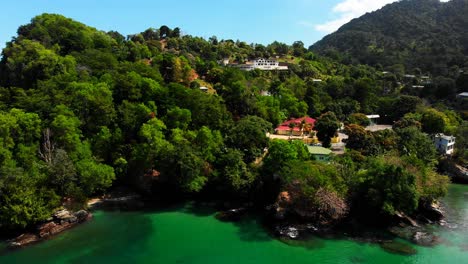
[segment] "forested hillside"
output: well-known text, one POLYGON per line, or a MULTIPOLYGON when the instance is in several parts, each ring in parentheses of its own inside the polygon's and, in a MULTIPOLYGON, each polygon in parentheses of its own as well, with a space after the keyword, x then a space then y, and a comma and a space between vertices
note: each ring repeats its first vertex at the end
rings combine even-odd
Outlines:
POLYGON ((44 220, 66 200, 82 202, 117 185, 131 186, 150 196, 181 197, 199 195, 221 200, 250 201, 263 205, 274 203, 281 190, 290 191, 292 205, 312 218, 340 220, 358 203, 358 210, 391 216, 398 211, 410 213, 444 195, 448 178, 435 174, 436 152, 426 132, 467 133, 458 112, 442 104, 432 107, 424 104, 419 97, 401 93, 397 78, 390 79, 370 66, 342 64, 332 59, 308 52, 299 40, 291 46, 277 42, 265 46, 230 40, 206 39, 182 34, 179 28, 171 29, 165 26, 125 37, 115 31, 103 32, 59 15, 43 14, 18 29, 18 34, 3 50, 0 65, 0 229, 23 228, 44 220), (352 151, 330 164, 315 163, 302 142, 270 141, 265 135, 284 120, 305 115, 317 118, 318 139, 328 141, 342 122, 348 123, 347 132, 354 141, 348 143, 352 151), (219 61, 227 57, 235 63, 258 57, 273 57, 289 64, 289 71, 242 71, 234 67, 221 66, 219 61), (380 113, 386 122, 395 123, 395 131, 371 133, 360 127, 361 113, 380 113), (322 207, 331 199, 337 201, 336 208, 322 207), (263 162, 254 162, 265 155, 263 162), (209 88, 203 93, 201 86, 209 88))
POLYGON ((444 3, 437 0, 403 0, 388 5, 377 11, 366 14, 342 26, 339 30, 325 37, 320 41, 310 47, 311 50, 320 54, 331 54, 337 51, 343 55, 343 61, 351 63, 366 63, 398 74, 430 74, 434 76, 445 76, 456 80, 460 74, 460 70, 466 70, 468 61, 468 0, 454 0, 444 3))

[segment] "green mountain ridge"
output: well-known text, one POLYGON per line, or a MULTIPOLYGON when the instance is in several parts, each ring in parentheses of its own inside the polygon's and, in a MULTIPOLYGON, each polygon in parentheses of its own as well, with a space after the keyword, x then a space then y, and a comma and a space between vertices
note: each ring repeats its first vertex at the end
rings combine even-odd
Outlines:
POLYGON ((424 73, 430 73, 434 75, 451 75, 455 69, 450 68, 455 66, 460 68, 468 66, 468 5, 468 0, 454 0, 444 3, 437 0, 402 0, 388 5, 374 12, 366 14, 344 25, 337 31, 325 37, 310 47, 310 50, 322 54, 329 54, 337 51, 346 55, 345 60, 350 63, 362 63, 377 66, 382 66, 386 69, 398 71, 404 70, 409 73, 416 72, 420 69, 424 73))

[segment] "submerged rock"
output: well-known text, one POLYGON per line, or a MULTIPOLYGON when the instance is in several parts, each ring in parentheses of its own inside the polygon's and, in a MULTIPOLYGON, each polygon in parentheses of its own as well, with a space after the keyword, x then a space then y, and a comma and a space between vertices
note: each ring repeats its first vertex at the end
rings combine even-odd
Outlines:
POLYGON ((439 243, 440 241, 440 239, 436 236, 435 235, 424 232, 415 232, 413 236, 412 241, 417 244, 423 246, 433 246, 439 243))
POLYGON ((233 222, 240 221, 247 211, 246 208, 239 208, 235 209, 232 209, 225 211, 218 212, 215 217, 219 220, 222 221, 228 221, 233 222))
POLYGON ((415 249, 409 245, 406 244, 401 242, 395 241, 391 241, 389 242, 384 242, 380 244, 381 248, 388 252, 397 254, 406 255, 413 255, 417 253, 416 249, 415 249))
POLYGON ((276 228, 276 232, 279 236, 291 239, 296 239, 298 238, 300 234, 299 229, 293 226, 277 226, 276 228))

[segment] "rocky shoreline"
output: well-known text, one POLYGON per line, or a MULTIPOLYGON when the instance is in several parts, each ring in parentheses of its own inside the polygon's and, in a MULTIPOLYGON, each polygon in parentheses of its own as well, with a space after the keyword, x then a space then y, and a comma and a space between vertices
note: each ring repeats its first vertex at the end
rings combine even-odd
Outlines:
MULTIPOLYGON (((263 224, 270 234, 286 244, 295 245, 307 244, 307 240, 314 236, 328 238, 333 238, 344 237, 361 242, 372 243, 380 245, 383 249, 392 253, 407 255, 416 254, 416 251, 411 244, 428 247, 434 246, 440 243, 441 239, 433 233, 431 226, 436 224, 444 227, 444 212, 438 204, 429 204, 422 207, 416 215, 408 216, 400 212, 390 221, 392 224, 386 227, 379 227, 374 230, 361 223, 355 218, 350 217, 342 222, 329 225, 318 222, 310 221, 289 215, 284 214, 284 211, 272 206, 267 207, 261 215, 263 216, 263 224), (396 238, 404 239, 405 243, 396 240, 396 238)), ((241 207, 222 211, 219 211, 215 217, 221 221, 234 222, 241 221, 244 217, 250 213, 259 213, 252 208, 241 207)))
POLYGON ((8 248, 13 249, 20 248, 26 246, 45 240, 49 238, 73 227, 79 224, 86 222, 92 218, 92 214, 88 211, 84 210, 80 210, 75 212, 71 212, 66 209, 63 209, 56 212, 50 220, 37 226, 34 231, 26 233, 20 235, 15 238, 8 241, 8 248))
MULTIPOLYGON (((384 249, 394 253, 413 254, 414 250, 410 246, 394 241, 394 238, 400 238, 422 246, 433 246, 440 242, 438 237, 432 234, 425 227, 431 224, 444 224, 444 211, 439 207, 432 204, 424 207, 422 211, 412 217, 400 213, 392 220, 394 224, 378 233, 367 232, 363 225, 357 223, 356 219, 350 218, 343 222, 330 225, 306 220, 294 217, 275 207, 271 206, 259 211, 252 206, 248 206, 220 211, 215 216, 221 221, 238 222, 251 213, 262 215, 264 225, 271 235, 284 242, 296 244, 306 240, 312 236, 332 238, 345 236, 354 240, 379 244, 384 249)), ((48 221, 37 226, 34 230, 7 241, 10 249, 19 248, 42 241, 91 219, 93 214, 85 209, 74 212, 63 209, 54 214, 48 221)), ((124 195, 103 197, 89 200, 87 204, 88 208, 93 209, 116 210, 137 210, 145 207, 145 203, 140 195, 133 193, 128 193, 124 195)))
POLYGON ((56 235, 88 221, 93 217, 91 210, 101 209, 106 210, 132 210, 144 208, 144 203, 141 196, 132 192, 125 191, 124 193, 117 193, 89 200, 87 204, 87 210, 82 209, 74 212, 67 209, 62 209, 57 211, 46 221, 38 225, 29 231, 22 234, 12 239, 6 240, 8 249, 16 249, 31 245, 48 239, 56 235))

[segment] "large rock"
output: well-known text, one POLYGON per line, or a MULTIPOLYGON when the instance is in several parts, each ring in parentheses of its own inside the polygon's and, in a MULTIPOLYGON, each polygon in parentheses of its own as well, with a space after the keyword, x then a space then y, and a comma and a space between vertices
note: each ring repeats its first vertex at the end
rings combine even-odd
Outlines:
POLYGON ((56 219, 61 223, 69 222, 70 223, 74 223, 78 220, 76 216, 72 213, 66 209, 62 209, 64 210, 60 210, 55 213, 54 214, 55 219, 56 219))
POLYGON ((416 249, 415 249, 409 245, 401 242, 395 241, 391 241, 387 242, 384 242, 380 244, 381 248, 388 252, 393 253, 404 255, 413 255, 417 253, 416 249))
POLYGON ((89 220, 92 216, 92 214, 84 210, 82 210, 72 213, 65 209, 56 212, 53 216, 52 220, 37 226, 36 232, 23 234, 10 241, 9 242, 9 248, 15 248, 22 247, 33 243, 41 241, 49 237, 64 231, 82 222, 89 220))
POLYGON ((401 212, 397 212, 396 211, 395 216, 400 223, 402 223, 415 227, 419 227, 418 223, 413 219, 405 214, 406 213, 401 212))
POLYGON ((35 242, 41 239, 35 234, 27 233, 25 234, 23 234, 14 239, 10 241, 9 242, 8 244, 10 248, 16 248, 24 246, 35 242))
POLYGON ((89 220, 92 216, 92 214, 85 210, 82 210, 75 212, 74 215, 77 220, 77 222, 81 222, 89 220))
POLYGON ((435 236, 435 235, 424 232, 415 232, 413 236, 412 241, 417 244, 423 246, 433 246, 439 243, 440 241, 439 237, 435 236))
POLYGON ((300 230, 297 227, 293 226, 278 226, 274 229, 276 229, 276 233, 281 237, 285 237, 289 239, 296 239, 298 238, 300 234, 300 230))
POLYGON ((444 213, 438 204, 436 204, 432 203, 434 204, 429 204, 425 205, 423 209, 423 213, 425 217, 432 221, 439 221, 444 218, 444 213))
POLYGON ((52 233, 53 235, 53 231, 57 226, 58 225, 54 222, 48 222, 44 224, 43 224, 38 227, 38 231, 39 237, 43 238, 51 235, 52 233))

